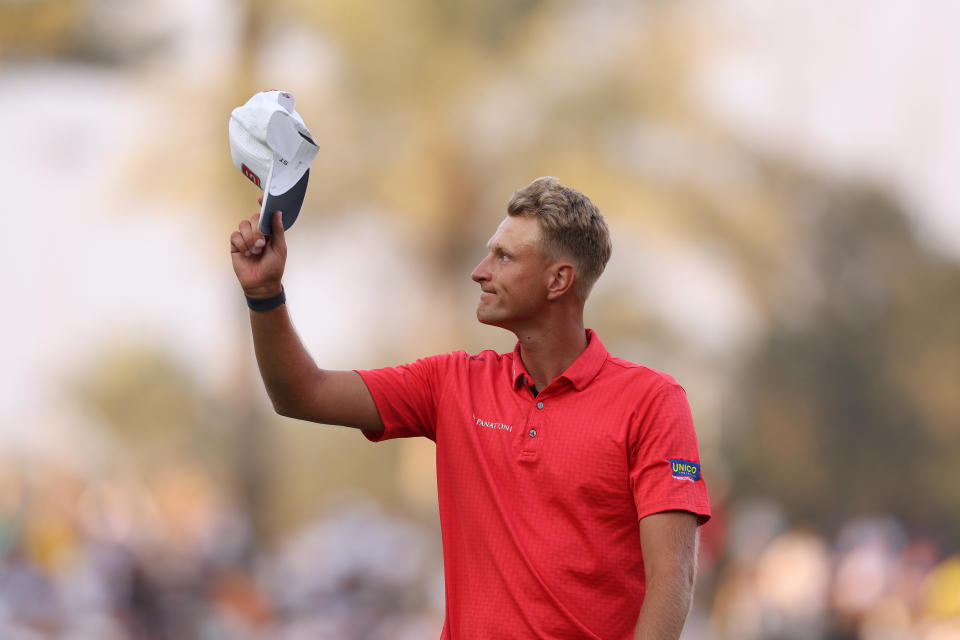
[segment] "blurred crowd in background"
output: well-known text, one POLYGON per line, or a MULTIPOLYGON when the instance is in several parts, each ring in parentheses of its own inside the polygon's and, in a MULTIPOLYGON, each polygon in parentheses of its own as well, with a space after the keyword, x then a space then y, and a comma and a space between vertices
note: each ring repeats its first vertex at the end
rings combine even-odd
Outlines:
POLYGON ((0 565, 0 637, 13 639, 46 638, 102 639, 149 638, 421 638, 437 636, 442 625, 443 584, 434 552, 436 533, 407 519, 389 516, 363 495, 345 496, 343 505, 299 530, 273 550, 250 553, 250 523, 213 493, 209 478, 190 470, 173 469, 152 486, 86 481, 64 469, 48 468, 41 474, 5 475, 0 493, 3 561, 0 565), (34 487, 27 477, 40 481, 34 487))
MULTIPOLYGON (((133 639, 137 638, 406 640, 437 637, 443 620, 443 582, 436 526, 392 514, 361 493, 339 495, 322 514, 270 548, 250 555, 250 524, 213 490, 211 480, 194 470, 173 468, 151 486, 87 481, 63 468, 5 472, 0 491, 0 554, 0 631, 4 638, 133 639)), ((757 501, 734 506, 716 504, 714 519, 703 528, 698 591, 684 639, 946 640, 960 636, 960 554, 947 555, 941 542, 932 537, 910 536, 893 516, 860 517, 842 521, 834 535, 825 535, 808 526, 792 525, 777 503, 757 501)))
POLYGON ((4 219, 13 225, 5 250, 0 419, 0 638, 260 638, 414 639, 439 637, 444 598, 432 444, 411 440, 372 445, 355 432, 274 417, 258 379, 243 301, 230 268, 228 235, 256 206, 257 190, 232 166, 227 145, 227 115, 258 89, 288 89, 320 146, 302 214, 288 235, 287 305, 312 355, 326 368, 372 368, 457 349, 512 349, 513 337, 475 322, 476 286, 468 279, 512 192, 540 175, 555 175, 599 204, 613 232, 614 255, 587 303, 586 320, 613 354, 668 372, 685 386, 693 412, 715 517, 704 527, 698 589, 685 640, 955 640, 960 638, 960 268, 960 125, 960 6, 950 0, 824 3, 811 0, 523 0, 322 0, 0 0, 0 175, 5 177, 4 219))

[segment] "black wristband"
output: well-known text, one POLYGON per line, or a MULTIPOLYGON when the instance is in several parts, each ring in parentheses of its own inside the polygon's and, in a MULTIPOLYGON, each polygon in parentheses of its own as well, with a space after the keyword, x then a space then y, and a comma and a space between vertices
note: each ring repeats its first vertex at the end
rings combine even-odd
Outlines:
POLYGON ((258 312, 263 312, 271 310, 285 304, 286 299, 284 289, 281 287, 281 292, 275 296, 268 298, 252 298, 245 295, 247 306, 252 310, 258 312))

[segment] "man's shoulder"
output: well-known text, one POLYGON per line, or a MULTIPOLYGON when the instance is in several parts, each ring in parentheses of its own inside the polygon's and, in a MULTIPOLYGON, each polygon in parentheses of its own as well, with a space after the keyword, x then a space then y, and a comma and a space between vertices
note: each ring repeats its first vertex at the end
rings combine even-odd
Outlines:
POLYGON ((669 374, 650 367, 615 356, 609 355, 606 361, 608 375, 612 375, 647 386, 680 386, 674 377, 669 374))
POLYGON ((464 361, 470 365, 475 367, 481 365, 488 369, 495 368, 502 368, 506 367, 512 369, 515 355, 513 351, 501 353, 493 349, 486 349, 475 354, 470 354, 466 352, 460 352, 464 361))
POLYGON ((492 349, 488 349, 475 353, 470 353, 464 350, 459 350, 428 357, 440 366, 455 367, 483 367, 512 366, 514 356, 513 352, 500 353, 492 349))

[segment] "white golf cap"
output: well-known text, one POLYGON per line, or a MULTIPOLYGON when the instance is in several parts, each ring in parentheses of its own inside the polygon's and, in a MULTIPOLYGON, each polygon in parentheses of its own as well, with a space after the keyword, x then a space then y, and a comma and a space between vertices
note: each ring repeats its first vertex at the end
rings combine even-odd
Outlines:
POLYGON ((255 94, 243 105, 233 110, 229 123, 229 134, 231 154, 235 166, 248 178, 264 191, 259 230, 268 236, 271 232, 271 216, 276 211, 282 211, 283 229, 288 229, 297 218, 303 202, 309 175, 310 164, 318 152, 318 148, 300 115, 294 110, 295 100, 291 94, 283 91, 266 91, 255 94))

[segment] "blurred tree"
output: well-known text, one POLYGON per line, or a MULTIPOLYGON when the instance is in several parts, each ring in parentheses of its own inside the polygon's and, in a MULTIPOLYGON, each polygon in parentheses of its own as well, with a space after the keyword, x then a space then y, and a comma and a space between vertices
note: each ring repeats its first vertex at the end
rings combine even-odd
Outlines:
POLYGON ((176 29, 164 10, 148 0, 17 0, 12 2, 0 2, 0 57, 31 59, 56 57, 105 65, 120 65, 138 62, 169 47, 176 29), (144 12, 150 12, 151 20, 143 20, 144 12))
POLYGON ((210 399, 182 366, 167 354, 141 345, 116 345, 100 359, 95 369, 87 376, 77 381, 73 391, 77 401, 104 428, 130 468, 150 473, 182 458, 208 462, 214 470, 223 470, 224 435, 210 419, 218 415, 210 399))
POLYGON ((0 2, 0 56, 47 56, 61 53, 71 45, 72 37, 82 22, 85 13, 83 3, 76 0, 30 0, 18 2, 0 2))
POLYGON ((954 537, 960 533, 960 485, 951 478, 960 456, 960 394, 955 393, 960 371, 960 266, 922 247, 896 203, 873 187, 840 184, 787 172, 778 183, 788 196, 780 214, 789 218, 797 236, 780 246, 779 266, 770 273, 768 299, 772 315, 768 330, 747 359, 732 391, 730 417, 725 429, 726 450, 735 473, 735 491, 741 495, 757 495, 781 500, 794 515, 828 525, 857 513, 893 512, 916 526, 947 526, 954 537))

